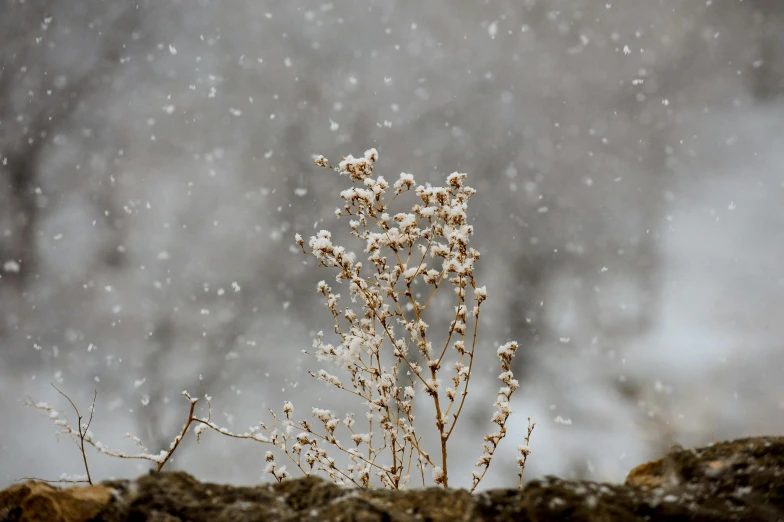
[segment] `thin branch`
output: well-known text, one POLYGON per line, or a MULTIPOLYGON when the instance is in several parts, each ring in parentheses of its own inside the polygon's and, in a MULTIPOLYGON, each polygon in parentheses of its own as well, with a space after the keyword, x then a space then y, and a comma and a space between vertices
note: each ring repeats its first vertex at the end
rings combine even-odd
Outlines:
POLYGON ((175 438, 169 450, 166 454, 162 461, 160 461, 157 467, 157 471, 160 471, 175 451, 184 437, 194 419, 194 412, 197 401, 198 403, 198 398, 191 397, 187 392, 182 392, 190 402, 190 406, 188 418, 179 436, 175 438))
POLYGON ((64 484, 62 483, 74 484, 83 483, 93 485, 86 477, 82 478, 81 476, 68 476, 66 473, 61 475, 62 478, 56 479, 44 479, 36 477, 22 477, 15 480, 16 482, 30 480, 52 484, 64 484))
POLYGON ((518 473, 519 480, 518 489, 522 491, 523 483, 523 476, 527 459, 530 453, 530 438, 536 424, 531 422, 531 418, 528 416, 528 427, 527 434, 525 438, 525 444, 518 447, 518 451, 521 455, 516 459, 520 469, 518 473))
POLYGON ((76 413, 77 417, 79 441, 80 448, 86 473, 86 482, 92 485, 92 482, 86 455, 85 448, 85 439, 93 418, 95 403, 97 396, 97 390, 94 391, 94 396, 90 410, 90 416, 86 426, 82 425, 82 417, 77 407, 70 397, 60 390, 54 384, 50 383, 53 388, 59 392, 62 396, 66 398, 73 408, 76 413))

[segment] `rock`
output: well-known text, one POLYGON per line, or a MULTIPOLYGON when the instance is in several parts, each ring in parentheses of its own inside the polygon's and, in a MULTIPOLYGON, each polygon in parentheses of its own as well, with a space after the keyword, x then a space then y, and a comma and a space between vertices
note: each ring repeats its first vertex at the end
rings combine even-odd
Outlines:
POLYGON ((81 522, 90 520, 97 516, 109 503, 113 490, 103 485, 84 487, 56 488, 44 482, 29 481, 23 484, 18 484, 0 492, 0 522, 12 521, 27 522, 45 521, 50 522, 81 522))
POLYGON ((705 447, 693 449, 684 449, 679 446, 673 447, 666 457, 634 468, 627 477, 625 484, 649 492, 663 492, 699 506, 701 512, 723 513, 726 520, 784 520, 784 437, 757 437, 718 443, 705 447))
POLYGON ((584 520, 589 521, 622 520, 737 520, 784 521, 784 437, 764 437, 721 443, 698 449, 673 448, 666 457, 637 467, 630 472, 625 484, 607 484, 585 481, 568 481, 552 477, 532 481, 522 490, 493 490, 471 495, 463 490, 423 489, 400 492, 381 490, 363 491, 341 488, 321 478, 309 477, 253 487, 240 487, 203 483, 182 472, 151 473, 135 480, 108 481, 99 486, 59 489, 37 482, 14 486, 0 493, 0 522, 33 521, 91 521, 122 522, 144 520, 152 522, 199 521, 235 521, 276 520, 282 522, 298 520, 339 521, 387 521, 391 522, 440 521, 584 520))
POLYGON ((202 483, 182 472, 165 472, 146 475, 133 482, 123 481, 106 482, 108 486, 116 488, 120 499, 108 506, 99 519, 107 522, 141 520, 152 515, 160 518, 146 520, 226 521, 276 520, 281 521, 310 520, 319 521, 336 520, 351 521, 462 520, 474 502, 467 491, 434 488, 408 491, 404 493, 381 490, 363 491, 339 487, 324 479, 312 477, 289 480, 279 484, 250 487, 238 487, 202 483), (162 518, 164 514, 175 518, 162 518))

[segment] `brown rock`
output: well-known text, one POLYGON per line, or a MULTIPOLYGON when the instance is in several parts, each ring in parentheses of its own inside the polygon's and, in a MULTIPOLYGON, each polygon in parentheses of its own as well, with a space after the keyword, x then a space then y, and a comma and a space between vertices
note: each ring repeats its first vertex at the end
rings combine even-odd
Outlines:
POLYGON ((99 514, 108 504, 112 494, 112 489, 101 485, 81 487, 57 488, 43 482, 29 481, 23 484, 18 484, 0 492, 0 522, 12 521, 27 522, 49 521, 54 522, 82 522, 90 520, 99 514))

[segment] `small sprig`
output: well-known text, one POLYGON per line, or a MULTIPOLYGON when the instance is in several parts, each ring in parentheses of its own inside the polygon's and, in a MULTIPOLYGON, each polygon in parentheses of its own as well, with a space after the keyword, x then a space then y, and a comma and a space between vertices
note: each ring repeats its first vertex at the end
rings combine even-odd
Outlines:
POLYGON ((129 433, 125 437, 133 440, 142 452, 135 454, 131 454, 110 448, 95 439, 94 435, 89 429, 92 420, 95 404, 95 395, 90 410, 90 417, 88 423, 84 425, 81 423, 82 418, 71 399, 57 388, 54 388, 69 401, 77 413, 79 426, 76 430, 70 426, 66 416, 46 403, 27 401, 25 405, 44 411, 60 430, 57 435, 68 435, 79 444, 83 457, 86 473, 83 480, 74 480, 70 475, 67 480, 61 479, 51 482, 85 482, 92 483, 87 464, 85 449, 85 444, 94 447, 99 453, 118 458, 150 461, 155 463, 157 471, 161 471, 166 462, 170 459, 189 429, 191 424, 196 420, 194 413, 198 399, 190 396, 186 390, 181 393, 188 399, 190 406, 188 417, 180 433, 171 443, 168 450, 163 450, 156 454, 151 454, 148 449, 143 446, 139 438, 129 433))
POLYGON ((520 469, 518 473, 519 482, 518 485, 518 489, 522 490, 523 484, 523 477, 528 456, 529 456, 531 452, 529 444, 530 444, 530 438, 536 424, 532 422, 530 416, 528 419, 528 425, 527 434, 524 440, 525 442, 523 445, 519 445, 517 449, 519 454, 516 461, 520 469))
POLYGON ((497 354, 500 361, 502 371, 498 378, 505 384, 499 390, 494 405, 496 409, 490 421, 498 426, 498 432, 484 436, 483 453, 475 465, 480 470, 475 470, 472 475, 473 482, 470 491, 474 491, 484 477, 500 442, 506 436, 506 424, 512 412, 510 405, 510 399, 513 392, 519 388, 519 383, 513 376, 511 369, 511 362, 518 348, 517 342, 512 341, 498 348, 497 354))
POLYGON ((62 430, 56 434, 59 435, 65 434, 72 438, 78 445, 81 453, 85 470, 85 475, 71 475, 64 473, 54 480, 38 479, 33 479, 51 483, 84 483, 93 484, 87 460, 85 449, 85 441, 91 442, 92 434, 89 429, 92 422, 95 410, 95 403, 97 396, 97 389, 94 393, 94 396, 90 407, 88 420, 86 424, 82 423, 83 418, 75 404, 70 397, 52 384, 51 386, 70 403, 77 416, 77 430, 74 430, 68 423, 64 416, 60 419, 60 413, 44 403, 35 404, 30 401, 25 402, 25 404, 46 411, 49 415, 62 430))

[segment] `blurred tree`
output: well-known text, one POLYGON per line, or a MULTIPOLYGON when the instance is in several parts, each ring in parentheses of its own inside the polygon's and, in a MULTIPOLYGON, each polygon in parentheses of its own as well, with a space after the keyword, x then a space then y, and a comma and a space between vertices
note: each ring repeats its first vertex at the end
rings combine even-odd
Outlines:
POLYGON ((4 0, 0 5, 0 156, 0 335, 17 317, 11 306, 11 292, 23 296, 28 282, 37 278, 39 225, 43 214, 56 194, 48 195, 41 191, 40 171, 42 159, 60 135, 71 135, 80 131, 74 115, 98 110, 90 96, 111 84, 114 70, 119 66, 141 23, 139 5, 95 0, 66 2, 55 0, 28 2, 17 0, 4 0))

